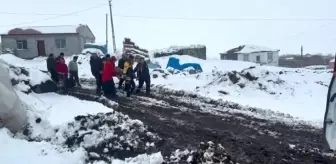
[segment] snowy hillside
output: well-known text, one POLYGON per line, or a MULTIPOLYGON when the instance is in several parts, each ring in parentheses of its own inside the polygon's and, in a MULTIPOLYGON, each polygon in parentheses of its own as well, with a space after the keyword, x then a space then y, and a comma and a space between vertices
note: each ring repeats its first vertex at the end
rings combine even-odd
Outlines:
MULTIPOLYGON (((198 74, 190 74, 187 72, 178 73, 164 69, 160 70, 152 70, 152 83, 156 85, 162 85, 168 88, 178 90, 184 90, 197 93, 203 96, 235 102, 244 105, 272 110, 290 114, 301 119, 317 122, 321 126, 325 109, 325 99, 331 75, 329 70, 294 69, 269 66, 260 66, 254 63, 238 61, 208 60, 203 60, 187 56, 173 56, 180 59, 181 64, 192 62, 199 63, 205 72, 198 74)), ((3 59, 18 66, 22 66, 46 70, 45 58, 38 58, 27 61, 17 58, 9 54, 0 56, 3 59)), ((79 74, 81 78, 93 78, 90 71, 89 60, 89 56, 79 55, 79 74)), ((159 63, 164 68, 166 67, 169 57, 163 57, 161 58, 156 58, 152 61, 159 63)), ((71 61, 70 57, 65 60, 71 61)))

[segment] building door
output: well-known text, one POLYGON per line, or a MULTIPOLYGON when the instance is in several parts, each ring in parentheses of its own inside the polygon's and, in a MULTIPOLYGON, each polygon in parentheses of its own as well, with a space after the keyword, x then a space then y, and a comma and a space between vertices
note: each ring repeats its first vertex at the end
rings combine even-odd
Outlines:
POLYGON ((46 56, 45 47, 45 45, 44 40, 38 40, 37 43, 38 56, 46 56))
POLYGON ((260 63, 260 55, 256 56, 256 62, 259 63, 260 63))

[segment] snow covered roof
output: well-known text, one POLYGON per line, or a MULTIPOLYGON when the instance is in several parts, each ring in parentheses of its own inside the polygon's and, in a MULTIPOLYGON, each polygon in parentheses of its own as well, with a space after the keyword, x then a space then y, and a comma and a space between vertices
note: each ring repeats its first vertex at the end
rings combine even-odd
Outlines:
POLYGON ((266 52, 274 52, 281 51, 277 49, 273 49, 259 46, 253 45, 242 45, 240 46, 229 50, 225 53, 245 53, 245 54, 249 53, 266 52))
POLYGON ((84 27, 87 25, 83 25, 79 24, 81 25, 69 25, 51 26, 39 26, 21 27, 17 27, 10 30, 4 34, 2 35, 6 35, 31 34, 55 34, 74 33, 78 33, 78 28, 80 27, 84 27))
POLYGON ((335 59, 333 59, 328 62, 335 62, 335 59))
POLYGON ((171 46, 167 48, 155 50, 152 51, 152 53, 175 53, 175 52, 180 50, 183 49, 191 49, 202 48, 206 48, 206 46, 204 45, 197 44, 197 45, 181 46, 171 46))

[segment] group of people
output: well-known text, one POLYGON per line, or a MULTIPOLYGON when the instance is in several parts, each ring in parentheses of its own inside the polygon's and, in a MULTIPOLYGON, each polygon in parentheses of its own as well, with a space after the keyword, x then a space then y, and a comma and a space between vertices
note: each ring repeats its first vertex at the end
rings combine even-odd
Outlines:
MULTIPOLYGON (((134 63, 134 59, 132 55, 131 56, 127 50, 126 52, 118 62, 118 66, 116 68, 115 63, 117 60, 115 56, 106 55, 105 57, 101 58, 96 54, 92 54, 90 60, 91 73, 95 77, 96 83, 96 94, 101 95, 103 90, 104 96, 111 98, 116 96, 117 91, 113 77, 117 77, 119 80, 118 89, 124 88, 128 98, 133 93, 139 93, 144 84, 146 84, 146 94, 149 95, 150 93, 150 82, 151 84, 149 69, 147 64, 144 58, 140 58, 138 64, 133 68, 134 63), (134 80, 137 80, 139 83, 137 88, 134 80)), ((78 63, 77 65, 78 56, 74 56, 72 60, 66 65, 64 57, 64 53, 60 53, 56 58, 52 52, 47 59, 47 68, 51 76, 52 80, 58 84, 63 81, 64 88, 68 88, 70 86, 77 86, 82 87, 79 81, 78 72, 78 63), (70 81, 73 85, 69 85, 70 81)))
POLYGON ((55 57, 53 53, 50 53, 47 59, 47 67, 48 71, 51 75, 52 80, 56 82, 58 84, 61 82, 63 82, 65 89, 68 86, 69 82, 74 82, 74 85, 81 87, 81 85, 79 81, 78 70, 78 63, 77 65, 78 56, 74 56, 72 60, 70 61, 68 65, 65 63, 64 54, 62 51, 59 55, 60 56, 55 57))
POLYGON ((115 66, 116 58, 113 56, 107 55, 103 58, 98 57, 96 54, 92 54, 90 61, 91 71, 96 80, 97 89, 96 87, 96 93, 100 95, 102 90, 106 97, 116 97, 116 87, 114 82, 113 77, 118 77, 119 79, 118 89, 122 89, 123 83, 125 83, 124 89, 128 97, 135 91, 137 94, 141 89, 146 82, 146 94, 150 95, 150 78, 149 69, 147 64, 142 57, 134 69, 133 67, 134 61, 134 57, 126 52, 118 62, 118 67, 115 66), (139 81, 138 88, 135 90, 136 86, 134 81, 135 79, 139 81))

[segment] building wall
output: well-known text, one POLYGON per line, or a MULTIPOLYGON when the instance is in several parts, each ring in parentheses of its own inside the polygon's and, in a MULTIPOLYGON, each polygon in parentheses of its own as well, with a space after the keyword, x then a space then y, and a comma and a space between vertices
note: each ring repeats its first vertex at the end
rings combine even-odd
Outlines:
POLYGON ((77 34, 55 34, 53 35, 27 35, 3 36, 1 37, 2 43, 3 48, 9 48, 14 49, 14 52, 16 56, 27 59, 33 58, 38 56, 37 41, 38 40, 44 40, 45 44, 45 48, 46 54, 53 53, 56 55, 60 54, 62 52, 66 55, 71 56, 69 55, 77 54, 81 53, 81 52, 84 47, 85 46, 81 46, 80 40, 80 36, 77 34), (28 49, 24 50, 18 50, 17 47, 16 40, 27 40, 27 45, 28 49), (58 49, 56 46, 55 39, 66 39, 66 48, 62 49, 58 49))
MULTIPOLYGON (((279 52, 272 52, 273 58, 273 60, 271 61, 268 60, 268 56, 267 54, 269 53, 265 52, 257 52, 259 53, 254 53, 246 54, 248 57, 248 61, 252 62, 257 63, 257 56, 260 56, 260 64, 270 65, 274 66, 278 66, 279 56, 279 52)), ((244 61, 244 54, 238 54, 238 60, 240 61, 244 61)))
POLYGON ((79 32, 80 37, 80 41, 79 43, 81 48, 84 49, 84 44, 87 43, 95 43, 95 37, 90 30, 88 26, 83 25, 81 26, 77 29, 78 34, 79 32))

